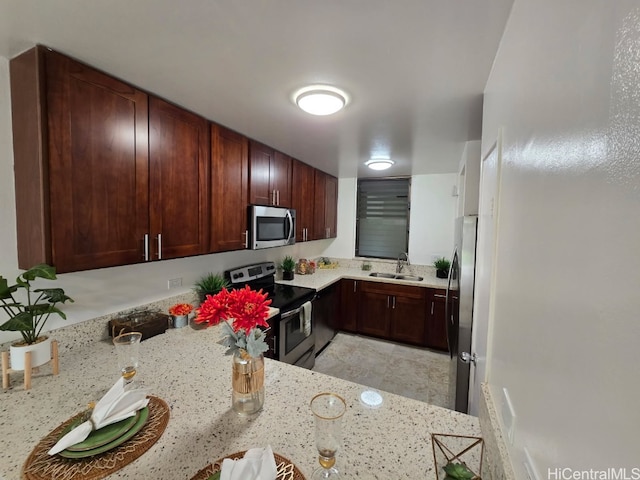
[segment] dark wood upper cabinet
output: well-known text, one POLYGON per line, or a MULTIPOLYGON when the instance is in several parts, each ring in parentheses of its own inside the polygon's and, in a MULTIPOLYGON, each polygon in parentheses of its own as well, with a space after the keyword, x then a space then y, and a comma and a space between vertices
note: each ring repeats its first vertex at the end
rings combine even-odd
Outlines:
POLYGON ((314 187, 314 220, 313 239, 318 239, 335 238, 337 235, 337 201, 338 189, 337 178, 319 170, 315 170, 314 187))
POLYGON ((249 146, 250 163, 249 168, 249 192, 250 204, 273 206, 291 207, 291 177, 292 163, 291 158, 259 142, 251 140, 249 146))
POLYGON ((248 139, 242 135, 212 123, 211 128, 211 158, 212 162, 211 181, 211 251, 216 252, 242 249, 247 248, 247 241, 248 172, 249 168, 248 153, 248 139))
POLYGON ((270 187, 270 165, 274 157, 275 152, 272 148, 252 140, 249 143, 249 154, 250 158, 249 165, 249 196, 250 204, 265 205, 275 205, 273 192, 270 187))
POLYGON ((209 249, 209 173, 210 159, 209 122, 205 119, 156 97, 150 97, 149 106, 149 161, 150 183, 149 207, 150 223, 150 250, 152 259, 173 258, 206 253, 209 249))
POLYGON ((304 163, 294 159, 292 162, 292 206, 296 211, 296 242, 308 241, 313 239, 314 219, 314 168, 304 163))
POLYGON ((37 47, 11 60, 12 104, 13 118, 16 195, 18 230, 19 268, 28 268, 41 261, 53 264, 59 273, 133 263, 143 261, 143 239, 148 227, 148 99, 145 93, 85 65, 42 47, 37 47), (24 201, 31 194, 39 200, 24 201))
POLYGON ((27 269, 38 263, 53 264, 60 273, 247 248, 247 205, 252 204, 273 205, 297 209, 297 241, 336 237, 337 179, 317 170, 267 146, 209 122, 205 119, 85 64, 41 46, 37 46, 10 61, 18 252, 18 267, 27 269))
POLYGON ((280 152, 276 151, 270 166, 270 188, 275 191, 276 206, 286 207, 290 208, 292 205, 292 158, 280 152))

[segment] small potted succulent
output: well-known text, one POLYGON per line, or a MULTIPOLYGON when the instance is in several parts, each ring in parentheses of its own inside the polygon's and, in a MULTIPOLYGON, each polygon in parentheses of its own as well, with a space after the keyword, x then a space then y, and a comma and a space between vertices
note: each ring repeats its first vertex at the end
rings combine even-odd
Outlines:
POLYGON ((0 276, 0 306, 10 319, 0 326, 0 330, 9 331, 19 331, 22 336, 22 340, 13 343, 10 347, 11 368, 15 370, 24 370, 24 356, 29 350, 32 356, 31 367, 36 367, 44 364, 51 360, 51 338, 40 334, 50 316, 54 314, 66 320, 66 315, 56 307, 56 303, 74 302, 71 298, 67 296, 62 288, 49 288, 33 289, 31 283, 37 278, 52 280, 56 279, 55 268, 46 264, 39 264, 22 273, 16 280, 16 284, 10 286, 6 279, 0 276), (13 296, 19 291, 23 289, 26 299, 23 303, 13 296))
POLYGON ((296 266, 296 262, 290 255, 285 256, 280 265, 283 273, 282 280, 294 280, 294 271, 296 266))
POLYGON ((207 295, 215 295, 223 289, 229 286, 229 283, 222 274, 210 272, 200 278, 195 284, 194 290, 198 296, 201 305, 207 297, 207 295))
POLYGON ((434 263, 434 267, 436 268, 436 278, 448 278, 449 271, 450 267, 450 261, 443 257, 437 259, 434 263))

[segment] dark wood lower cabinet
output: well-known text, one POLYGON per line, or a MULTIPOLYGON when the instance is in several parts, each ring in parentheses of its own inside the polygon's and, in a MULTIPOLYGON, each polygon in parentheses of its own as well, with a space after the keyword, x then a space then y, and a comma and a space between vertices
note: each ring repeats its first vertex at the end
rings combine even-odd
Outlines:
POLYGON ((448 350, 446 335, 445 316, 445 290, 388 283, 344 279, 341 282, 341 297, 338 330, 371 336, 383 339, 444 351, 448 350))
POLYGON ((360 297, 360 308, 358 320, 358 332, 386 339, 424 346, 426 313, 425 311, 426 289, 419 287, 408 286, 378 282, 362 282, 360 297))
POLYGON ((361 281, 350 279, 343 279, 341 282, 341 291, 340 302, 341 306, 339 314, 339 321, 336 327, 337 329, 353 333, 357 333, 358 329, 357 322, 359 306, 359 294, 361 281))
POLYGON ((429 289, 426 336, 425 339, 425 346, 435 349, 444 351, 448 351, 448 346, 446 330, 446 320, 445 316, 446 306, 446 291, 439 289, 429 289))

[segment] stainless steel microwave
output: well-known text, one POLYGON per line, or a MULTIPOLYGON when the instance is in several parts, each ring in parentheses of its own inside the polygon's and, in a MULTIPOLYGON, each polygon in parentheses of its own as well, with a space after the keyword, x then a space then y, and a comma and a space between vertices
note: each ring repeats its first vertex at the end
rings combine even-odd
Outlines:
POLYGON ((250 239, 250 248, 254 250, 295 244, 295 210, 286 208, 251 205, 249 209, 250 239))

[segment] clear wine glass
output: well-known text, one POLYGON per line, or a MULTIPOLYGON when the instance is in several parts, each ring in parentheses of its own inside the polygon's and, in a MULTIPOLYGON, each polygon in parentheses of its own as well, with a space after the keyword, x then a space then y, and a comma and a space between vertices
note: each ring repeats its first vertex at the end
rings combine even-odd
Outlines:
POLYGON ((341 444, 341 429, 342 418, 346 410, 346 402, 342 397, 334 393, 320 393, 312 398, 310 406, 314 415, 315 425, 315 440, 319 455, 318 460, 321 466, 313 472, 311 480, 329 479, 336 480, 342 478, 335 465, 336 460, 335 455, 341 444))
POLYGON ((118 359, 118 362, 121 374, 127 385, 132 383, 133 379, 136 374, 139 363, 139 347, 142 337, 142 333, 138 332, 131 332, 121 334, 113 339, 118 359))

